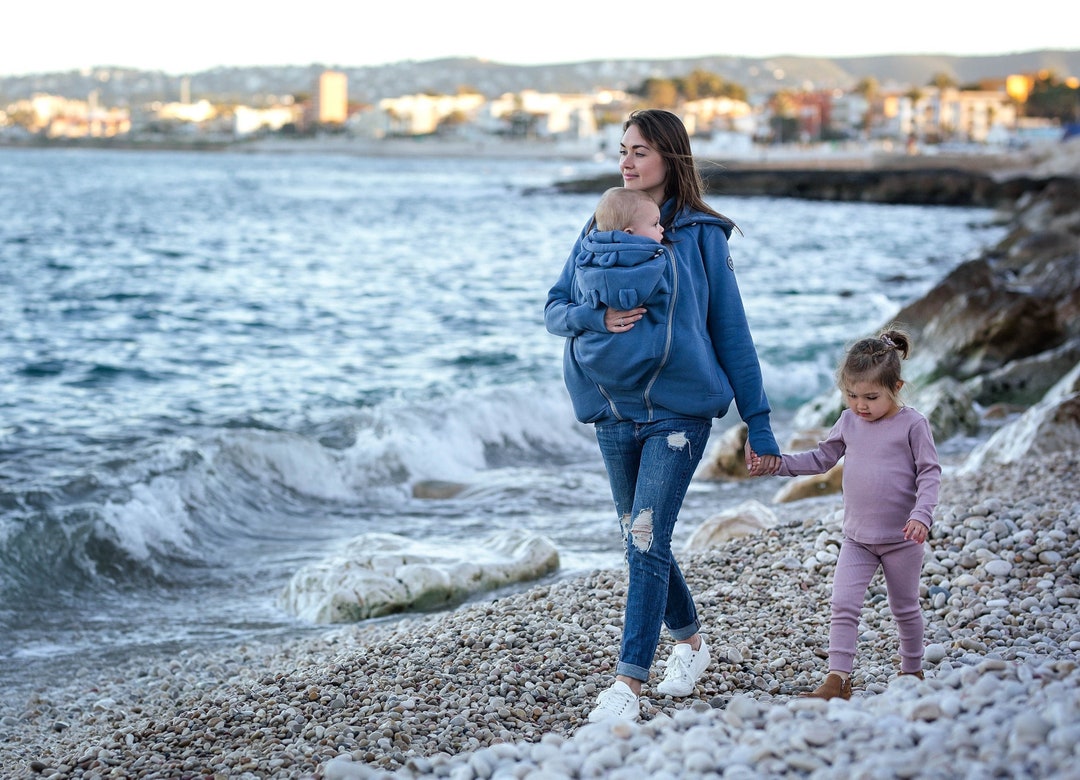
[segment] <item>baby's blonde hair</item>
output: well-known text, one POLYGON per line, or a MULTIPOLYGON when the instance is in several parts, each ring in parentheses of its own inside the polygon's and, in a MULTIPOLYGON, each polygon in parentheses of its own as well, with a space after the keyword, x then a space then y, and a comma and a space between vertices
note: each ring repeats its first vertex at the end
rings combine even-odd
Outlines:
POLYGON ((617 186, 609 189, 603 194, 596 208, 595 215, 596 228, 601 231, 623 230, 633 222, 636 211, 641 202, 655 203, 645 191, 629 189, 617 186))

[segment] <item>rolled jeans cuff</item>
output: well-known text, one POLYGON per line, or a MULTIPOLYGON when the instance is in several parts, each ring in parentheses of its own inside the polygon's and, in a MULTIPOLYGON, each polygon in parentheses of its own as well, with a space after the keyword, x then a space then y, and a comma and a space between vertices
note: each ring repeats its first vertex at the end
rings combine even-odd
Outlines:
POLYGON ((695 621, 686 627, 675 630, 669 629, 669 632, 673 639, 677 641, 682 641, 688 639, 696 634, 700 631, 700 621, 695 620, 695 621))
POLYGON ((614 673, 619 676, 626 676, 644 682, 648 681, 650 673, 648 670, 636 665, 620 661, 617 665, 614 673))

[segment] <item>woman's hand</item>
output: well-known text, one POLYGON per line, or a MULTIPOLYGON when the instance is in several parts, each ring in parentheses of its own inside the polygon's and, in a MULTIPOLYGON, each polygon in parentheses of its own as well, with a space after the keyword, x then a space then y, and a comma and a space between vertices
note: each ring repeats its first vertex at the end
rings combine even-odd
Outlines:
POLYGON ((605 328, 610 332, 615 333, 621 333, 626 332, 633 327, 635 323, 643 317, 647 310, 641 307, 628 310, 618 310, 608 307, 605 312, 604 319, 605 328))

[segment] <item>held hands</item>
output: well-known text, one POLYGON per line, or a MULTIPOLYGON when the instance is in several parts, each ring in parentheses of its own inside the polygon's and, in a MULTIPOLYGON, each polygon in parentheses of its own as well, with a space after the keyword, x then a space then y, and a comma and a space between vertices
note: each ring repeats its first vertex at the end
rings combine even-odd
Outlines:
POLYGON ((775 475, 779 470, 782 463, 781 457, 777 455, 767 455, 761 456, 756 453, 747 441, 745 448, 746 466, 750 477, 769 475, 775 475))
POLYGON ((904 536, 905 540, 911 540, 921 544, 927 540, 929 530, 922 522, 910 518, 904 528, 904 536))
POLYGON ((619 310, 608 307, 605 311, 604 320, 604 325, 608 332, 617 333, 622 333, 626 332, 632 328, 636 322, 642 318, 646 312, 645 308, 640 307, 629 310, 619 310))

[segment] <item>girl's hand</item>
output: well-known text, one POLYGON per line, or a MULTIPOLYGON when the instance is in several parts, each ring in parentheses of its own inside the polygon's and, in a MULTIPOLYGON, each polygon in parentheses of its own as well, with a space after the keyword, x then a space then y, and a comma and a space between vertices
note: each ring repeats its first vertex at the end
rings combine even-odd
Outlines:
POLYGON ((605 312, 604 319, 605 328, 610 332, 615 333, 622 333, 626 332, 634 326, 634 324, 642 318, 646 312, 646 309, 641 307, 629 310, 618 310, 608 307, 605 312))
POLYGON ((769 455, 761 456, 756 453, 747 441, 745 449, 746 466, 750 477, 769 475, 773 475, 778 472, 782 462, 780 456, 774 455, 769 455))
POLYGON ((782 464, 782 458, 778 455, 766 455, 757 457, 757 463, 754 469, 751 473, 751 476, 775 475, 779 470, 782 464))
POLYGON ((927 539, 929 530, 922 522, 910 518, 904 528, 904 536, 905 540, 911 540, 921 544, 927 539))

